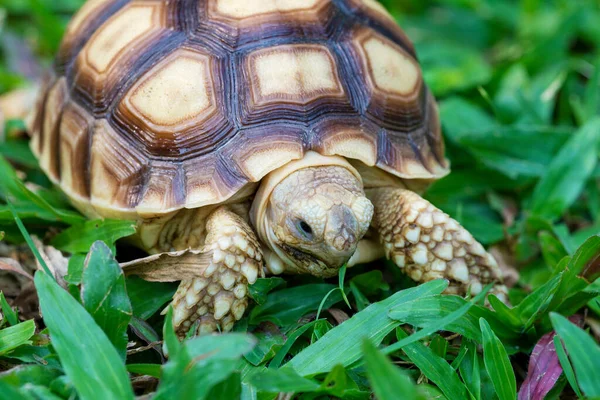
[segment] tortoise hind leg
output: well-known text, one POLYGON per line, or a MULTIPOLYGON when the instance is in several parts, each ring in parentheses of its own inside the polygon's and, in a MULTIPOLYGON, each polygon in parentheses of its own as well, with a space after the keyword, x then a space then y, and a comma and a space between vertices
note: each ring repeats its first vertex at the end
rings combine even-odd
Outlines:
POLYGON ((418 282, 425 282, 435 279, 448 279, 450 284, 446 292, 463 295, 469 290, 473 294, 478 294, 487 283, 497 282, 491 292, 497 295, 502 301, 506 301, 506 287, 502 284, 502 274, 495 260, 471 234, 457 222, 415 193, 408 190, 396 188, 379 188, 366 191, 367 195, 374 205, 375 209, 373 224, 378 231, 386 256, 414 280, 418 282))

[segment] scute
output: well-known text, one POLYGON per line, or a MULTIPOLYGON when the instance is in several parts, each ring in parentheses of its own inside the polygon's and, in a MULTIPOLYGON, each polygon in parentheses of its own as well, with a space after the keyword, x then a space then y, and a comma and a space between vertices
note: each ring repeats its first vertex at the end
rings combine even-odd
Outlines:
POLYGON ((259 2, 255 2, 243 0, 214 0, 211 8, 215 13, 233 19, 243 19, 259 15, 290 12, 301 12, 314 9, 317 4, 324 2, 321 0, 263 0, 259 2))
POLYGON ((198 36, 205 37, 207 32, 211 32, 228 45, 239 48, 262 40, 280 37, 282 38, 305 33, 313 35, 319 35, 325 40, 328 36, 328 31, 333 20, 333 15, 335 8, 330 0, 256 0, 252 1, 240 0, 199 0, 199 12, 201 16, 197 26, 198 36))
POLYGON ((211 55, 202 53, 191 49, 182 48, 175 51, 166 59, 139 78, 138 82, 131 88, 119 105, 122 113, 138 120, 144 125, 143 129, 150 133, 156 133, 160 136, 170 136, 174 137, 191 127, 201 125, 207 117, 216 112, 215 88, 213 84, 211 64, 211 55))
POLYGON ((72 196, 83 198, 89 198, 90 194, 90 185, 87 172, 90 154, 90 149, 89 145, 90 137, 90 133, 94 124, 94 118, 80 106, 70 101, 65 107, 61 120, 60 127, 60 135, 61 141, 60 145, 61 175, 60 183, 64 190, 72 196))
POLYGON ((77 45, 85 35, 85 31, 90 28, 94 21, 105 15, 109 17, 108 10, 117 0, 89 0, 84 3, 79 12, 75 14, 69 23, 66 29, 63 41, 58 52, 56 65, 60 68, 64 66, 62 65, 70 60, 77 51, 77 45))
POLYGON ((146 166, 148 162, 143 153, 143 149, 139 149, 131 145, 112 128, 106 120, 100 120, 95 123, 91 149, 90 171, 91 181, 91 204, 102 209, 112 207, 120 209, 132 209, 140 202, 140 196, 147 171, 146 166))
POLYGON ((370 29, 360 28, 352 33, 349 50, 350 54, 360 61, 361 74, 366 77, 369 101, 367 113, 375 122, 401 131, 414 129, 414 124, 424 122, 423 97, 428 95, 423 92, 424 84, 420 70, 415 59, 398 45, 389 39, 370 29))
POLYGON ((231 159, 236 160, 240 170, 251 182, 256 182, 272 171, 284 165, 290 161, 302 158, 306 150, 306 147, 302 139, 302 130, 300 127, 288 126, 283 126, 273 129, 268 126, 246 130, 243 134, 242 138, 244 145, 236 148, 232 146, 227 154, 231 159))
POLYGON ((241 192, 248 196, 265 175, 310 151, 346 157, 406 179, 433 180, 448 173, 436 103, 426 87, 411 43, 377 0, 90 0, 72 20, 61 48, 53 77, 49 80, 31 121, 32 149, 39 156, 43 170, 82 208, 98 216, 151 215, 223 202, 241 192))
POLYGON ((319 147, 315 150, 324 155, 339 155, 344 157, 358 160, 370 167, 376 166, 377 160, 377 139, 375 135, 368 135, 360 128, 347 123, 333 123, 332 125, 323 127, 325 133, 319 147))
POLYGON ((373 36, 369 38, 362 43, 362 48, 365 53, 366 68, 368 71, 372 86, 377 90, 391 96, 407 97, 414 96, 418 93, 422 80, 419 67, 414 59, 400 48, 389 41, 382 38, 373 36))
POLYGON ((284 103, 307 104, 323 97, 343 97, 345 93, 338 75, 334 59, 328 48, 322 45, 299 45, 285 45, 261 49, 251 53, 248 57, 249 78, 247 84, 252 93, 252 107, 259 107, 271 104, 284 103))
POLYGON ((42 125, 44 133, 39 143, 39 157, 40 165, 52 179, 59 179, 60 173, 58 158, 58 147, 61 133, 59 127, 62 113, 65 105, 68 100, 66 80, 62 77, 48 90, 46 101, 43 121, 42 125))
POLYGON ((92 18, 96 15, 99 9, 104 6, 110 1, 107 0, 88 0, 81 8, 78 13, 74 16, 67 27, 65 34, 67 39, 66 40, 68 43, 69 39, 75 39, 75 35, 76 36, 81 33, 84 25, 92 18))
POLYGON ((75 72, 74 79, 79 90, 87 95, 95 106, 102 108, 106 103, 108 94, 123 76, 128 62, 131 62, 132 55, 142 51, 153 51, 147 48, 162 33, 166 31, 166 5, 164 1, 157 0, 151 1, 143 1, 137 0, 126 5, 111 17, 95 31, 79 53, 75 61, 75 72))

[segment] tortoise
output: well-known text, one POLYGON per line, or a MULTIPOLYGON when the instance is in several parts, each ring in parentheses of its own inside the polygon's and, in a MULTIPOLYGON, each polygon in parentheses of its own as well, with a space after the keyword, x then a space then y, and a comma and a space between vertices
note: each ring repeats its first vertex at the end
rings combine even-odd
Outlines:
POLYGON ((267 274, 308 274, 326 278, 335 276, 343 265, 353 266, 386 257, 417 283, 445 277, 450 294, 480 293, 482 286, 494 281, 494 292, 505 300, 502 275, 493 257, 460 224, 420 196, 430 183, 449 173, 436 102, 425 84, 413 45, 385 8, 375 0, 89 0, 69 24, 50 77, 46 81, 28 122, 32 149, 48 177, 65 192, 75 207, 88 217, 137 220, 136 244, 153 256, 133 264, 134 271, 154 270, 154 280, 168 265, 181 282, 172 302, 174 325, 179 335, 231 330, 249 305, 248 286, 267 274))

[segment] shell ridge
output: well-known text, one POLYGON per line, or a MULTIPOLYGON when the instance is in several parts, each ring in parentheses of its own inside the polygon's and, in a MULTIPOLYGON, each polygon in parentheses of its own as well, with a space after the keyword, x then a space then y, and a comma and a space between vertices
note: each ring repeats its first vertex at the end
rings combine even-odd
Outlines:
MULTIPOLYGON (((41 153, 52 156, 62 182, 63 168, 79 166, 86 187, 78 183, 78 192, 86 191, 93 207, 106 212, 121 210, 156 213, 223 202, 286 163, 304 157, 307 151, 356 159, 404 178, 433 179, 443 175, 446 169, 437 110, 424 83, 413 46, 386 11, 372 0, 291 0, 260 3, 254 9, 245 3, 198 0, 94 0, 100 5, 81 17, 82 24, 67 38, 55 66, 59 76, 66 76, 68 101, 85 111, 85 118, 68 117, 69 132, 75 132, 75 122, 90 120, 85 132, 73 133, 71 146, 81 146, 85 134, 89 151, 71 163, 60 154, 60 136, 51 149, 43 148, 52 132, 46 132, 48 95, 42 99, 43 106, 38 112, 33 145, 41 153), (139 24, 127 31, 127 37, 111 48, 109 39, 130 23, 124 13, 137 9, 127 16, 140 16, 139 24)), ((64 105, 52 114, 59 127, 65 118, 64 105)))
MULTIPOLYGON (((80 31, 78 35, 73 35, 75 40, 73 43, 63 42, 58 55, 54 63, 54 67, 57 72, 69 76, 72 72, 77 56, 90 38, 95 32, 100 27, 132 0, 106 0, 106 4, 100 6, 101 10, 95 14, 93 13, 85 20, 81 22, 84 24, 83 34, 80 31), (69 48, 62 48, 65 46, 69 46, 69 48)), ((70 34, 67 30, 66 35, 70 34)))

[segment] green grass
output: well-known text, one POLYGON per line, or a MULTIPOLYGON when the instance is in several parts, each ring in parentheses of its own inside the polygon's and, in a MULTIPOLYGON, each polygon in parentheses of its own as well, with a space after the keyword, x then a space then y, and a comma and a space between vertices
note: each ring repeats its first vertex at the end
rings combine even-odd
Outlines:
MULTIPOLYGON (((24 140, 14 135, 22 125, 20 121, 6 121, 7 137, 0 142, 0 239, 11 245, 25 243, 17 219, 29 233, 70 254, 65 292, 48 273, 38 272, 35 278, 43 319, 25 320, 13 306, 15 297, 0 295, 0 399, 126 399, 155 391, 155 399, 275 399, 280 392, 294 392, 297 399, 369 399, 373 392, 379 399, 517 399, 536 399, 569 396, 600 398, 600 351, 597 328, 600 324, 600 163, 600 4, 594 0, 386 0, 385 4, 416 44, 426 79, 438 99, 453 174, 431 186, 425 197, 460 221, 487 247, 494 247, 508 273, 519 273, 510 290, 511 308, 490 297, 491 309, 476 300, 440 295, 446 283, 434 282, 415 287, 397 268, 383 261, 370 266, 349 269, 341 283, 336 278, 325 282, 310 277, 261 279, 250 289, 255 304, 231 334, 177 341, 168 318, 160 314, 177 285, 150 283, 137 278, 125 278, 114 258, 117 240, 132 233, 131 223, 124 221, 85 221, 40 172, 24 140), (346 313, 351 318, 341 323, 335 320, 346 313), (530 356, 535 364, 528 376, 530 356)), ((49 66, 70 15, 80 6, 81 0, 2 0, 0 4, 0 93, 24 86, 32 74, 15 66, 35 62, 49 66), (31 57, 22 49, 33 48, 31 57)), ((125 246, 118 247, 120 257, 132 250, 125 246)))

